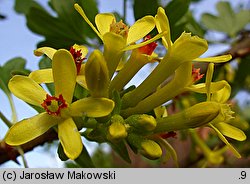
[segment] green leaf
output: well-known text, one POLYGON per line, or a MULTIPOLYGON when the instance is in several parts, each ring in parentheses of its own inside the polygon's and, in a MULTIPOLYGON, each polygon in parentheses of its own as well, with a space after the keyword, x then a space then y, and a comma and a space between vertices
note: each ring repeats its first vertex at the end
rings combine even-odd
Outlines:
POLYGON ((184 21, 186 22, 185 29, 189 32, 202 38, 202 36, 203 38, 206 31, 203 28, 194 18, 192 13, 190 12, 188 12, 184 17, 184 21))
POLYGON ((221 2, 218 2, 216 6, 218 12, 218 16, 206 13, 202 15, 202 23, 209 29, 210 29, 226 33, 227 34, 232 37, 233 37, 241 30, 250 22, 250 11, 248 10, 242 10, 238 12, 234 12, 229 2, 223 2, 225 1, 221 2))
POLYGON ((131 162, 127 149, 126 145, 124 140, 121 141, 117 143, 115 143, 109 142, 109 144, 116 153, 123 158, 126 162, 131 163, 131 162))
POLYGON ((143 0, 134 0, 134 4, 133 6, 134 12, 134 16, 135 20, 137 20, 141 18, 146 15, 152 15, 154 16, 157 12, 157 10, 159 6, 158 0, 150 1, 150 2, 143 0))
POLYGON ((9 93, 8 87, 8 83, 10 79, 13 75, 18 73, 19 74, 28 75, 30 71, 25 68, 26 62, 27 61, 22 58, 19 57, 15 58, 14 58, 8 61, 2 66, 0 66, 0 74, 1 72, 0 79, 0 87, 6 94, 9 93))
POLYGON ((79 157, 76 159, 75 160, 76 163, 83 168, 93 168, 95 167, 89 154, 86 148, 85 147, 84 145, 83 148, 83 149, 79 157))
POLYGON ((56 16, 53 16, 43 8, 43 7, 31 0, 28 1, 24 4, 21 3, 21 0, 17 0, 15 6, 17 12, 24 13, 26 17, 27 23, 28 28, 33 32, 40 35, 45 37, 45 40, 39 43, 37 47, 47 46, 55 48, 64 48, 69 49, 74 43, 81 44, 91 44, 86 40, 96 38, 96 36, 92 29, 91 29, 74 8, 74 3, 79 3, 79 5, 83 7, 90 19, 90 20, 94 20, 94 16, 98 13, 97 4, 95 0, 50 0, 49 4, 53 9, 56 16))
POLYGON ((28 13, 30 8, 33 7, 41 8, 39 7, 41 7, 38 3, 33 0, 24 0, 26 1, 20 0, 16 0, 15 3, 14 8, 16 12, 22 14, 26 14, 28 13))
POLYGON ((172 41, 174 41, 180 36, 184 29, 185 25, 186 22, 180 24, 179 22, 187 12, 189 8, 190 0, 172 0, 165 8, 166 13, 168 17, 171 30, 171 37, 172 41))

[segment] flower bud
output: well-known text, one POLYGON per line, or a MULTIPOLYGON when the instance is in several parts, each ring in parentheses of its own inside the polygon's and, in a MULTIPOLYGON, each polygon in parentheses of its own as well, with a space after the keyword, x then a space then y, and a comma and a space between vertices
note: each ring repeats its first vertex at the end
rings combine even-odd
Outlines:
POLYGON ((160 146, 155 141, 149 140, 144 140, 141 144, 141 149, 139 151, 141 154, 149 159, 154 160, 160 158, 162 155, 162 150, 160 146))
POLYGON ((139 132, 142 131, 142 132, 146 131, 150 131, 154 130, 157 124, 157 123, 154 117, 150 115, 144 114, 140 114, 142 115, 133 115, 126 119, 125 121, 133 127, 139 132))
POLYGON ((122 117, 118 115, 115 115, 111 117, 111 124, 108 128, 108 134, 107 138, 110 140, 112 140, 117 141, 127 137, 127 133, 126 128, 124 124, 124 121, 122 117))
POLYGON ((104 58, 102 54, 99 50, 94 50, 86 63, 85 69, 85 73, 87 86, 90 91, 92 97, 107 97, 108 95, 108 87, 110 82, 108 69, 104 58))

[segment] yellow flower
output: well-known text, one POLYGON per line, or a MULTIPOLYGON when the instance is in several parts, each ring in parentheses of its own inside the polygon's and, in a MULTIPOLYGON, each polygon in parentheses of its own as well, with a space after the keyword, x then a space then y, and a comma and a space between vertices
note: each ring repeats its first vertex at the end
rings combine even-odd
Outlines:
POLYGON ((30 118, 21 121, 13 125, 7 133, 5 138, 5 142, 10 145, 15 146, 23 144, 41 135, 54 126, 57 125, 58 131, 58 136, 66 155, 71 159, 76 159, 80 154, 83 147, 81 137, 72 117, 78 116, 80 117, 84 115, 91 117, 100 117, 108 115, 114 109, 114 101, 104 98, 94 98, 90 97, 81 99, 72 103, 73 94, 75 86, 77 74, 76 66, 74 63, 74 59, 69 51, 64 49, 60 49, 53 54, 52 63, 52 71, 55 87, 55 96, 51 96, 37 83, 29 77, 16 75, 9 81, 9 88, 14 95, 30 104, 44 108, 46 112, 43 112, 30 118))
POLYGON ((163 83, 167 78, 174 74, 177 69, 182 65, 186 63, 194 61, 211 62, 217 63, 218 62, 223 62, 227 61, 231 59, 231 55, 225 55, 216 57, 204 58, 198 58, 208 49, 208 45, 206 40, 198 37, 199 36, 191 36, 191 33, 183 32, 178 39, 176 39, 174 43, 172 43, 170 34, 170 30, 167 17, 164 9, 160 7, 158 10, 155 20, 156 20, 156 26, 159 32, 166 32, 165 36, 163 36, 163 44, 168 50, 166 54, 161 61, 148 77, 135 89, 128 93, 123 96, 123 108, 133 107, 137 105, 140 101, 147 97, 155 91, 159 85, 163 83))
MULTIPOLYGON (((136 45, 136 47, 132 44, 141 39, 150 33, 154 29, 155 25, 155 20, 153 16, 146 16, 138 20, 130 27, 126 25, 121 21, 117 22, 114 15, 110 13, 100 13, 95 16, 95 21, 96 27, 92 24, 81 7, 77 4, 75 4, 74 7, 93 30, 103 42, 104 46, 104 56, 107 62, 109 73, 111 79, 119 63, 124 51, 140 47, 143 45, 136 45), (114 45, 115 42, 115 47, 114 45)), ((148 41, 150 42, 155 41, 153 40, 158 39, 163 35, 159 35, 148 41)), ((147 43, 143 43, 144 45, 147 43)))
POLYGON ((241 157, 239 153, 237 151, 227 140, 224 136, 226 136, 239 141, 243 141, 247 138, 244 132, 238 128, 233 126, 228 123, 233 117, 232 118, 233 111, 231 111, 229 104, 226 104, 230 96, 231 91, 231 87, 230 86, 226 81, 212 82, 211 82, 213 74, 214 67, 214 63, 210 63, 208 67, 205 84, 198 84, 188 88, 192 91, 200 93, 206 93, 207 95, 207 101, 210 101, 215 102, 219 105, 221 110, 217 117, 212 120, 212 121, 208 123, 208 126, 212 128, 217 134, 220 139, 232 150, 235 156, 239 158, 241 157))
MULTIPOLYGON (((88 50, 86 46, 74 44, 70 49, 70 53, 72 54, 74 60, 72 61, 75 63, 77 72, 76 81, 77 83, 86 89, 87 89, 87 87, 85 77, 85 63, 82 63, 82 62, 85 58, 86 54, 87 56, 88 50)), ((52 69, 50 68, 48 69, 42 69, 34 71, 30 73, 29 77, 36 81, 36 82, 40 84, 43 83, 51 83, 54 81, 53 78, 52 69)), ((50 58, 52 61, 52 59, 54 55, 57 50, 53 48, 49 47, 42 47, 35 50, 34 53, 36 56, 40 56, 44 54, 50 58)))

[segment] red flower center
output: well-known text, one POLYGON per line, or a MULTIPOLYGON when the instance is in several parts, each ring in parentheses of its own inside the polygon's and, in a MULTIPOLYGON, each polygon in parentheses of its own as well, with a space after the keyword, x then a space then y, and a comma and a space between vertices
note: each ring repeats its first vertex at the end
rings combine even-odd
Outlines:
POLYGON ((76 66, 77 70, 77 74, 79 74, 81 67, 81 65, 84 59, 85 59, 87 58, 82 58, 82 55, 81 50, 77 50, 73 48, 73 45, 70 49, 70 53, 71 53, 74 59, 76 66))
POLYGON ((68 107, 67 106, 66 102, 61 94, 60 96, 59 94, 59 97, 51 96, 47 94, 46 97, 46 98, 41 105, 46 111, 49 115, 52 115, 59 116, 60 114, 61 109, 68 107))
MULTIPOLYGON (((150 43, 146 45, 139 48, 139 52, 143 54, 150 55, 151 55, 157 46, 158 44, 155 42, 151 42, 153 43, 150 43)), ((144 38, 143 42, 147 41, 148 40, 152 38, 150 37, 152 36, 148 35, 144 38)))

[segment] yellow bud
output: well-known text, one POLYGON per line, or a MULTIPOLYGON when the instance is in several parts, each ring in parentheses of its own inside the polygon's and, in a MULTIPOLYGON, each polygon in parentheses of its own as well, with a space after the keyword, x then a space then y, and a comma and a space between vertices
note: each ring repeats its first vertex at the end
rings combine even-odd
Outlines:
POLYGON ((157 123, 154 117, 150 115, 144 114, 140 114, 142 115, 133 115, 126 119, 126 123, 130 124, 131 126, 135 128, 139 131, 150 131, 154 130, 157 124, 157 123))
POLYGON ((126 127, 122 124, 118 122, 114 122, 116 123, 112 123, 109 127, 108 130, 109 136, 108 134, 108 139, 113 140, 119 140, 124 138, 128 136, 127 135, 126 127))
POLYGON ((90 91, 92 97, 107 97, 108 95, 108 87, 110 82, 108 69, 104 57, 101 52, 102 51, 96 50, 94 50, 91 54, 87 62, 86 61, 85 72, 87 86, 90 91))
POLYGON ((153 160, 156 159, 160 158, 162 155, 162 150, 160 146, 155 142, 151 140, 144 140, 141 144, 141 149, 139 150, 141 154, 149 159, 153 160))

